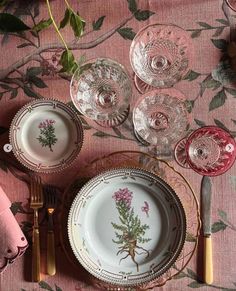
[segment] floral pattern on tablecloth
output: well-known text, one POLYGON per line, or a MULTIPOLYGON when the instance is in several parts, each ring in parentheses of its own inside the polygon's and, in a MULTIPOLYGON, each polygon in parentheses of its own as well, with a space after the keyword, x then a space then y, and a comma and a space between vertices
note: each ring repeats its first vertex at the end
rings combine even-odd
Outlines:
MULTIPOLYGON (((188 98, 188 107, 193 116, 191 130, 206 125, 214 124, 228 130, 236 138, 236 118, 235 113, 236 99, 236 75, 234 71, 236 55, 232 44, 236 14, 229 9, 223 0, 195 0, 191 1, 179 0, 109 0, 105 1, 91 0, 71 1, 71 5, 82 15, 86 22, 84 35, 79 40, 74 37, 72 31, 67 28, 61 30, 79 63, 83 63, 86 59, 103 56, 113 58, 125 66, 134 78, 129 61, 129 47, 138 30, 150 23, 173 23, 185 29, 191 35, 195 48, 195 56, 192 70, 175 87, 183 91, 188 98)), ((37 29, 17 34, 2 34, 0 38, 1 42, 0 97, 0 181, 13 203, 11 208, 27 238, 31 242, 32 216, 28 201, 29 193, 26 182, 28 171, 15 160, 12 155, 3 151, 3 145, 8 143, 8 132, 11 120, 20 107, 33 99, 56 98, 72 105, 69 95, 69 86, 70 76, 61 71, 60 60, 64 48, 51 26, 45 29, 37 24, 48 22, 49 17, 44 1, 9 1, 4 11, 14 14, 30 27, 37 27, 37 29)), ((214 282, 210 287, 198 281, 197 255, 193 258, 187 268, 164 286, 162 290, 190 290, 197 288, 204 290, 236 290, 235 244, 236 230, 235 194, 236 182, 235 165, 226 175, 214 178, 214 199, 212 228, 214 248, 214 282)), ((139 143, 133 133, 131 113, 128 118, 121 126, 111 129, 106 129, 81 116, 85 133, 85 143, 77 162, 64 173, 42 176, 44 182, 56 185, 61 194, 77 175, 83 175, 81 168, 95 158, 104 154, 123 149, 147 151, 147 148, 139 143)), ((48 277, 43 269, 43 280, 39 283, 31 283, 26 270, 30 270, 30 251, 18 262, 8 268, 0 279, 0 290, 12 291, 49 290, 57 291, 81 290, 97 290, 86 277, 86 272, 81 268, 80 275, 70 266, 64 254, 58 238, 56 238, 56 250, 58 262, 58 272, 54 277, 48 277)), ((51 1, 53 12, 58 23, 63 19, 65 10, 64 1, 51 1)), ((188 170, 181 170, 188 177, 196 192, 199 194, 200 176, 188 170)), ((46 231, 46 212, 41 210, 41 233, 46 231)), ((42 237, 42 265, 45 265, 46 242, 42 237)), ((131 108, 140 94, 134 88, 133 98, 131 108)))

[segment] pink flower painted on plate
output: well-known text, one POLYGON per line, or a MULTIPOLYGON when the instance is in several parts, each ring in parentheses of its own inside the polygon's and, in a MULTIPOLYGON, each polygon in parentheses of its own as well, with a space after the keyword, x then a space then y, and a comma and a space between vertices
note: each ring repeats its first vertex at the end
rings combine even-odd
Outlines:
POLYGON ((144 206, 141 207, 141 209, 144 213, 145 211, 146 216, 149 217, 149 209, 150 211, 149 205, 147 201, 144 201, 144 206))
POLYGON ((56 121, 51 119, 47 119, 44 121, 40 122, 39 126, 37 127, 41 129, 42 128, 46 129, 47 128, 51 125, 53 125, 55 122, 56 121))
POLYGON ((129 191, 128 188, 123 188, 125 189, 120 189, 116 192, 114 194, 112 197, 116 202, 116 203, 121 204, 125 204, 128 209, 130 209, 131 205, 131 203, 133 196, 133 192, 129 191))

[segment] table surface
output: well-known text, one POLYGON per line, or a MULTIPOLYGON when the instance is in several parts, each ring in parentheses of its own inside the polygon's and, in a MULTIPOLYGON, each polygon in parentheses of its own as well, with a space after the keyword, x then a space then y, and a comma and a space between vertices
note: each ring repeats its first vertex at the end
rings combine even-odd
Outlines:
MULTIPOLYGON (((74 1, 70 0, 70 4, 86 21, 85 33, 79 41, 75 43, 73 33, 69 27, 62 30, 65 39, 73 48, 74 55, 79 59, 83 54, 88 59, 103 56, 115 59, 126 67, 133 78, 133 74, 129 61, 129 50, 132 38, 138 30, 151 23, 173 23, 185 29, 191 35, 195 49, 195 55, 191 73, 185 79, 176 84, 175 88, 179 89, 186 95, 192 106, 193 121, 190 129, 196 129, 204 125, 217 125, 226 128, 236 137, 236 123, 235 110, 236 102, 235 75, 229 68, 229 59, 226 55, 228 42, 234 39, 235 33, 236 13, 229 9, 222 0, 152 0, 128 1, 136 4, 140 11, 149 10, 136 19, 129 9, 127 0, 88 0, 74 1)), ((19 223, 30 240, 32 216, 28 204, 29 190, 22 178, 27 170, 19 165, 12 155, 3 151, 3 145, 8 142, 8 131, 11 121, 18 109, 28 102, 36 98, 54 98, 70 103, 69 81, 59 76, 58 71, 60 67, 58 63, 62 50, 62 46, 52 26, 42 31, 35 37, 29 32, 20 37, 11 35, 1 37, 0 80, 0 183, 12 202, 12 209, 19 223), (26 71, 33 67, 40 67, 38 75, 34 75, 34 82, 26 77, 26 71)), ((210 286, 199 283, 198 276, 197 253, 192 259, 189 264, 183 271, 180 279, 173 279, 159 289, 168 290, 190 290, 195 287, 204 290, 236 290, 236 267, 235 263, 236 253, 236 189, 236 166, 233 166, 225 175, 212 178, 213 186, 213 209, 212 218, 214 261, 214 283, 210 286)), ((76 176, 82 176, 83 167, 96 158, 119 150, 132 150, 147 151, 147 148, 137 142, 131 129, 130 119, 114 130, 102 128, 84 117, 85 141, 81 152, 75 163, 65 171, 56 174, 42 175, 43 182, 52 184, 58 187, 62 193, 65 188, 72 183, 76 176)), ((30 249, 0 276, 0 289, 4 291, 58 290, 98 290, 86 280, 86 272, 80 272, 71 265, 61 246, 60 240, 56 237, 57 273, 53 278, 45 274, 45 254, 46 250, 44 242, 42 248, 42 270, 43 282, 33 284, 29 279, 30 249)), ((16 14, 31 27, 43 19, 48 19, 47 8, 44 1, 15 1, 14 7, 9 6, 9 12, 16 14)), ((178 169, 188 178, 199 199, 201 177, 192 171, 180 168, 178 169)), ((53 13, 57 22, 63 18, 65 7, 64 1, 51 1, 53 13)), ((131 108, 140 94, 134 87, 131 108)), ((45 222, 41 212, 42 230, 45 222)), ((176 162, 172 161, 173 165, 177 167, 176 162)))

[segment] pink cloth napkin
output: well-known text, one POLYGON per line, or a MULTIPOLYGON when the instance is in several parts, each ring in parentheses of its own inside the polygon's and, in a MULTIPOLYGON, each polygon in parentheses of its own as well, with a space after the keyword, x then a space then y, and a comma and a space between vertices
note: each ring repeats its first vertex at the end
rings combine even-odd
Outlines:
POLYGON ((14 262, 16 258, 20 256, 24 253, 28 246, 27 241, 10 209, 11 203, 3 190, 0 185, 0 273, 4 271, 8 265, 14 262))

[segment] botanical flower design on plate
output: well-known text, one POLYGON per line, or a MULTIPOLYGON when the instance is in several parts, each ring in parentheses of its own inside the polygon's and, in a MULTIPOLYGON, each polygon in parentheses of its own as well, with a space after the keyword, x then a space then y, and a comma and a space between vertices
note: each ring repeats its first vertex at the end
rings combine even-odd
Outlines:
POLYGON ((139 266, 135 258, 137 254, 138 255, 145 254, 147 258, 149 255, 149 251, 137 244, 144 244, 150 241, 150 238, 144 238, 146 230, 149 229, 149 225, 145 224, 142 224, 140 218, 134 212, 134 207, 131 208, 133 193, 127 188, 119 189, 112 197, 115 201, 116 205, 119 215, 120 224, 117 224, 111 221, 112 227, 116 230, 115 233, 117 240, 111 240, 115 243, 119 245, 117 255, 124 254, 126 255, 120 259, 120 262, 126 258, 130 257, 137 267, 137 271, 139 271, 139 266), (142 252, 138 252, 139 249, 142 252))
POLYGON ((50 119, 46 119, 46 120, 40 122, 39 126, 38 127, 40 130, 40 134, 38 138, 37 138, 42 147, 49 147, 50 151, 53 151, 52 147, 57 141, 58 140, 55 134, 55 130, 54 123, 55 125, 55 120, 50 119))
POLYGON ((144 206, 141 207, 142 212, 145 212, 146 216, 149 217, 149 209, 150 211, 149 205, 147 201, 144 201, 144 206))

